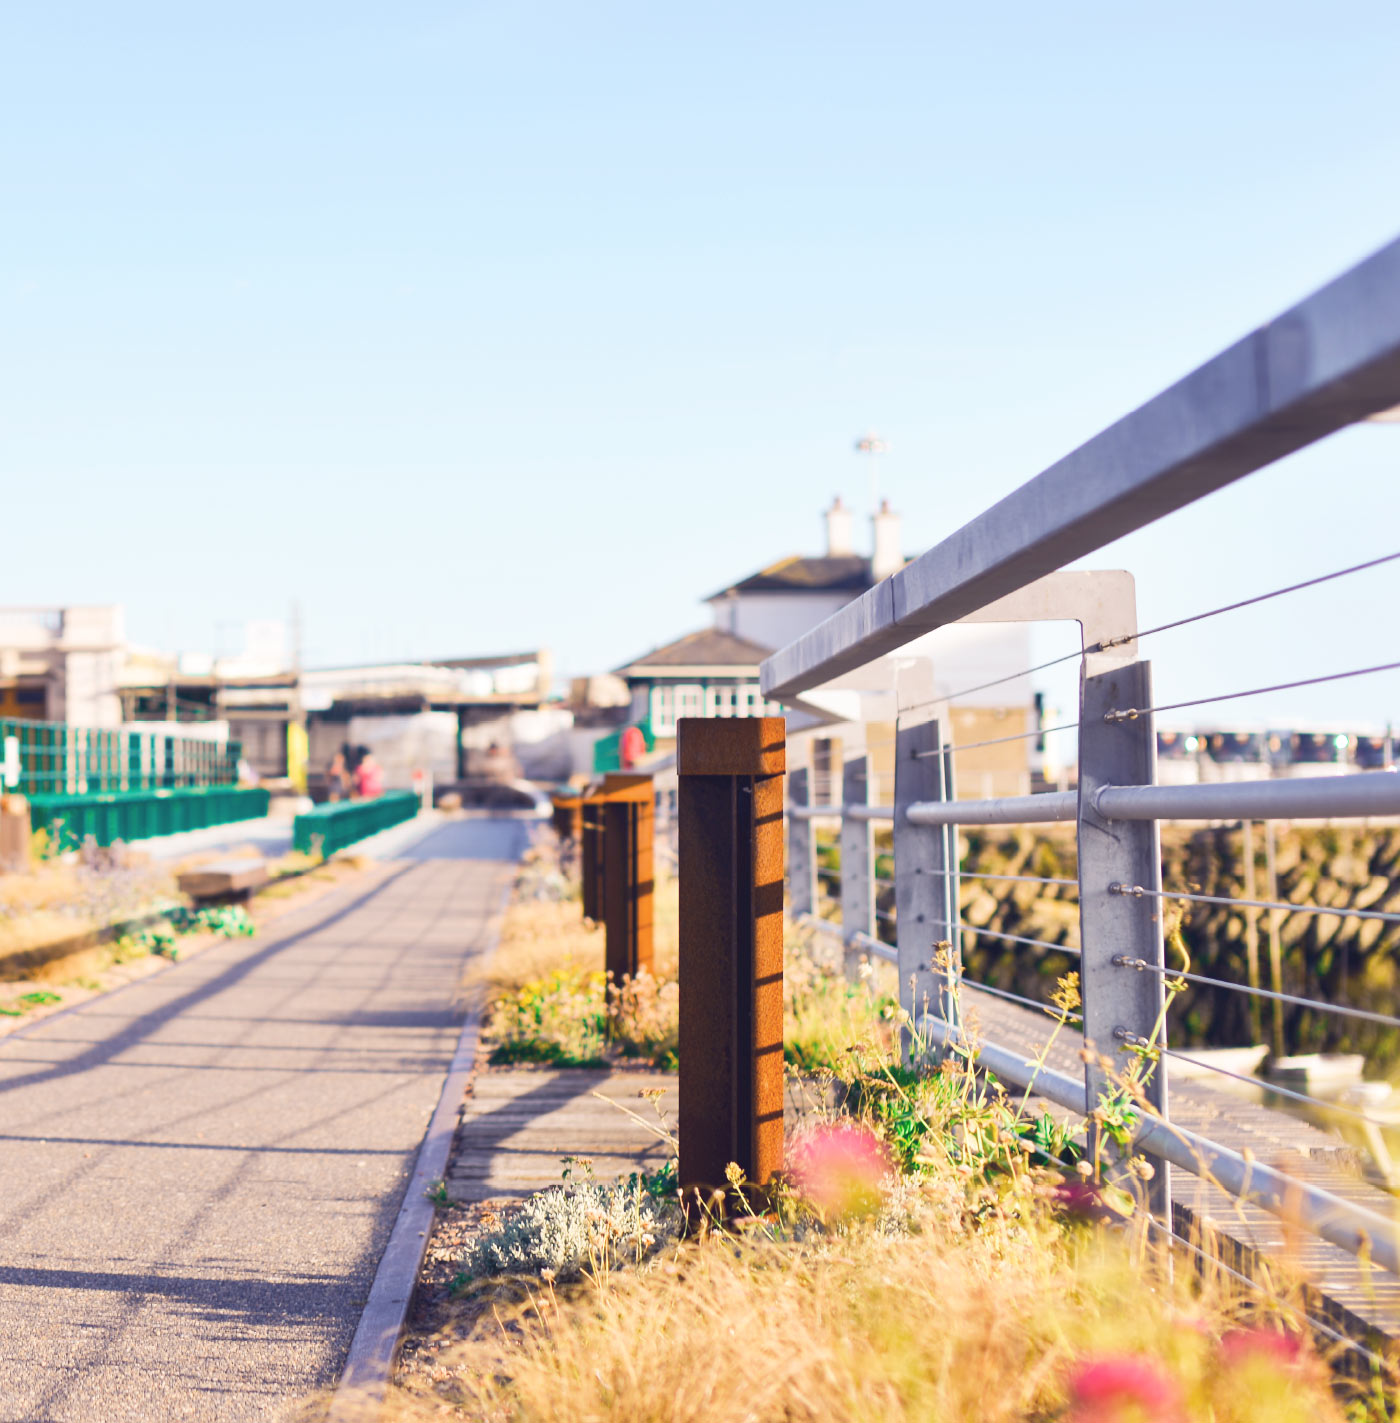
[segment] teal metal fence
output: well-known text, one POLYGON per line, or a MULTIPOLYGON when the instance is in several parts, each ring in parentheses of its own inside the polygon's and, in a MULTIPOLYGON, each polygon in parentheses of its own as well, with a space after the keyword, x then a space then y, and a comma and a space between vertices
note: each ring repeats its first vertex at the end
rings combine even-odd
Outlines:
POLYGON ((0 789, 30 796, 44 794, 77 795, 236 786, 241 743, 152 731, 84 727, 59 723, 0 718, 0 789))
POLYGON ((32 829, 46 831, 60 849, 72 849, 90 839, 103 846, 267 816, 270 792, 258 787, 214 786, 136 791, 93 792, 82 794, 41 793, 28 796, 32 829))
POLYGON ((413 818, 418 814, 420 802, 416 791, 389 791, 370 800, 327 803, 295 817, 293 829, 293 848, 303 853, 327 856, 382 830, 413 818))

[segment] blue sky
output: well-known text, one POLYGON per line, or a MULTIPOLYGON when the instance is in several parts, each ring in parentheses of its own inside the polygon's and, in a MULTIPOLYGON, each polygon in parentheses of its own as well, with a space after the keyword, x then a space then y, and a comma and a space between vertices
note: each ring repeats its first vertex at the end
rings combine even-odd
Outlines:
MULTIPOLYGON (((302 608, 308 658, 321 663, 550 644, 567 673, 603 669, 706 621, 696 599, 782 554, 820 548, 819 510, 838 489, 863 508, 867 484, 851 442, 872 426, 892 443, 881 477, 915 553, 1236 337, 1400 232, 1394 60, 1400 13, 1386 5, 1109 5, 441 3, 132 4, 9 5, 0 21, 0 474, 0 603, 124 602, 133 638, 178 649, 214 648, 234 621, 302 608)), ((1103 556, 1139 572, 1144 620, 1156 621, 1396 546, 1400 427, 1342 436, 1103 556)), ((1395 609, 1394 570, 1354 594, 1300 599, 1296 615, 1171 643, 1158 683, 1185 694, 1376 661, 1376 601, 1395 609)), ((1400 684, 1381 680, 1240 712, 1400 714, 1400 684)))

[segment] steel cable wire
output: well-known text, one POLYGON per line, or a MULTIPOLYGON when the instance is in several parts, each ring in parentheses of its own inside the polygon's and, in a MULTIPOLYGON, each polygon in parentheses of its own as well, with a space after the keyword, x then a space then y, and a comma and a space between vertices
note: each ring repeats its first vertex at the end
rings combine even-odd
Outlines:
POLYGON ((1109 885, 1109 892, 1128 897, 1140 898, 1144 897, 1167 900, 1180 900, 1233 907, 1245 907, 1317 915, 1334 915, 1343 919, 1349 917, 1391 923, 1400 923, 1400 913, 1341 907, 1330 907, 1311 904, 1297 904, 1285 901, 1269 901, 1205 895, 1185 892, 1151 890, 1139 885, 1109 885))
POLYGON ((1265 989, 1147 963, 1143 960, 1116 954, 1111 961, 1116 966, 1225 989, 1249 996, 1260 997, 1310 1008, 1335 1015, 1373 1022, 1390 1027, 1400 1027, 1400 1018, 1276 991, 1265 989))

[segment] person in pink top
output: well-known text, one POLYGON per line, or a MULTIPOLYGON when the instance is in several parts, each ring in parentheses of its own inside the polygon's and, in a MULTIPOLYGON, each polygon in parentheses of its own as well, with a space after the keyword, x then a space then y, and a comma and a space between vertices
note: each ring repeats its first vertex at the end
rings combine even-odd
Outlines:
POLYGON ((371 752, 366 750, 356 768, 354 775, 355 791, 357 798, 365 799, 377 797, 383 793, 383 781, 382 770, 371 752))

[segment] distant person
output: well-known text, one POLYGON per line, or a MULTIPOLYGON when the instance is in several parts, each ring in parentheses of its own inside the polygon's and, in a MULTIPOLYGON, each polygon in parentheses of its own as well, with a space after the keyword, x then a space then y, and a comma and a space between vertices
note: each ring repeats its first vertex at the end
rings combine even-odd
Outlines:
POLYGON ((356 797, 362 799, 369 799, 382 795, 384 790, 382 770, 372 752, 366 750, 360 760, 354 775, 356 797))
POLYGON ((328 767, 326 775, 327 789, 327 801, 337 802, 347 797, 349 789, 349 775, 343 750, 335 753, 328 767))

